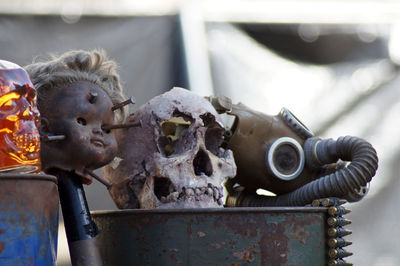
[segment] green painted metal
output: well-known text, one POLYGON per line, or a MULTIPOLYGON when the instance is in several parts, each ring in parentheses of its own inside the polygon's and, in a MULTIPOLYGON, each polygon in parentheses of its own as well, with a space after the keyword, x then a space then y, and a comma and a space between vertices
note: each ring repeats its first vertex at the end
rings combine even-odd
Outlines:
POLYGON ((207 209, 153 210, 92 211, 93 218, 100 230, 97 240, 104 265, 203 265, 319 265, 326 265, 326 224, 326 208, 303 207, 299 208, 277 208, 241 208, 207 209))

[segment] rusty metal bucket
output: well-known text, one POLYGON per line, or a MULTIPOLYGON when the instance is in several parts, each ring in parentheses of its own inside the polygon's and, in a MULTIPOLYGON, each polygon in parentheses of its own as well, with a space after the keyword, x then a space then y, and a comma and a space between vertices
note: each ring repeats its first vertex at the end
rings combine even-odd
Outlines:
POLYGON ((57 252, 58 217, 59 209, 59 200, 57 188, 57 181, 54 176, 39 174, 2 174, 0 177, 0 265, 55 265, 57 252))
POLYGON ((99 227, 100 233, 97 238, 98 244, 104 265, 210 265, 323 265, 327 264, 326 255, 326 208, 303 207, 279 208, 241 208, 207 209, 157 210, 140 210, 98 211, 92 212, 92 217, 99 227))

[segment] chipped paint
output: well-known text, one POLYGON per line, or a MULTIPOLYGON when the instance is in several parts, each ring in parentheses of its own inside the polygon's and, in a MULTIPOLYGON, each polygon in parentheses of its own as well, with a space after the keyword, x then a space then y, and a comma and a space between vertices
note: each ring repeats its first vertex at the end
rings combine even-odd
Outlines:
POLYGON ((93 212, 92 216, 102 233, 98 237, 99 246, 105 265, 174 265, 178 264, 187 265, 245 265, 250 263, 256 265, 326 265, 325 246, 320 243, 325 243, 325 224, 326 210, 322 208, 226 208, 224 209, 206 209, 138 210, 103 212, 93 212), (108 244, 111 240, 117 245, 111 250, 108 244), (142 254, 141 258, 136 254, 142 254))
POLYGON ((233 256, 238 258, 239 259, 244 260, 242 261, 253 262, 255 259, 255 254, 252 247, 249 248, 241 251, 236 251, 232 253, 233 256))
POLYGON ((56 178, 52 176, 27 174, 21 175, 3 174, 0 179, 0 194, 2 199, 0 203, 0 240, 0 265, 54 265, 56 261, 59 205, 56 178))

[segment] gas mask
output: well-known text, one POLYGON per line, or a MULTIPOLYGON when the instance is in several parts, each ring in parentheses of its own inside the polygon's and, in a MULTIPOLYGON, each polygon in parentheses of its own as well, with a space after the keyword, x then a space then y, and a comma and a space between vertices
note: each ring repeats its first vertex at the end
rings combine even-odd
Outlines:
POLYGON ((40 146, 40 138, 37 127, 39 120, 39 113, 36 106, 36 91, 26 72, 19 66, 11 62, 0 60, 0 156, 0 173, 40 173, 40 162, 39 158, 40 146))
POLYGON ((375 174, 378 164, 376 152, 372 146, 366 141, 356 137, 341 137, 337 140, 316 138, 310 130, 286 108, 282 108, 278 115, 272 116, 255 111, 242 104, 233 104, 228 97, 207 97, 218 112, 234 116, 234 121, 225 138, 225 147, 233 151, 237 168, 237 176, 226 183, 226 187, 229 193, 227 201, 227 206, 303 206, 310 203, 315 199, 327 197, 334 197, 343 198, 351 202, 357 201, 364 197, 367 192, 368 183, 375 174), (273 197, 268 197, 257 195, 256 190, 261 188, 278 195, 273 197))

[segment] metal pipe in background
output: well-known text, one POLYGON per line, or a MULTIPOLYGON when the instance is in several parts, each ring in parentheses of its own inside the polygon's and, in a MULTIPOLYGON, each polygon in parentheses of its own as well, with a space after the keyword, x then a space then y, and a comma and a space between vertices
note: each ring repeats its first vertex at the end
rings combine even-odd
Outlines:
POLYGON ((58 177, 58 188, 61 206, 64 220, 64 224, 68 243, 71 260, 73 266, 96 266, 103 265, 96 243, 95 238, 98 233, 97 225, 93 221, 90 214, 85 194, 81 180, 81 177, 72 172, 69 172, 58 169, 54 169, 51 173, 58 177))

